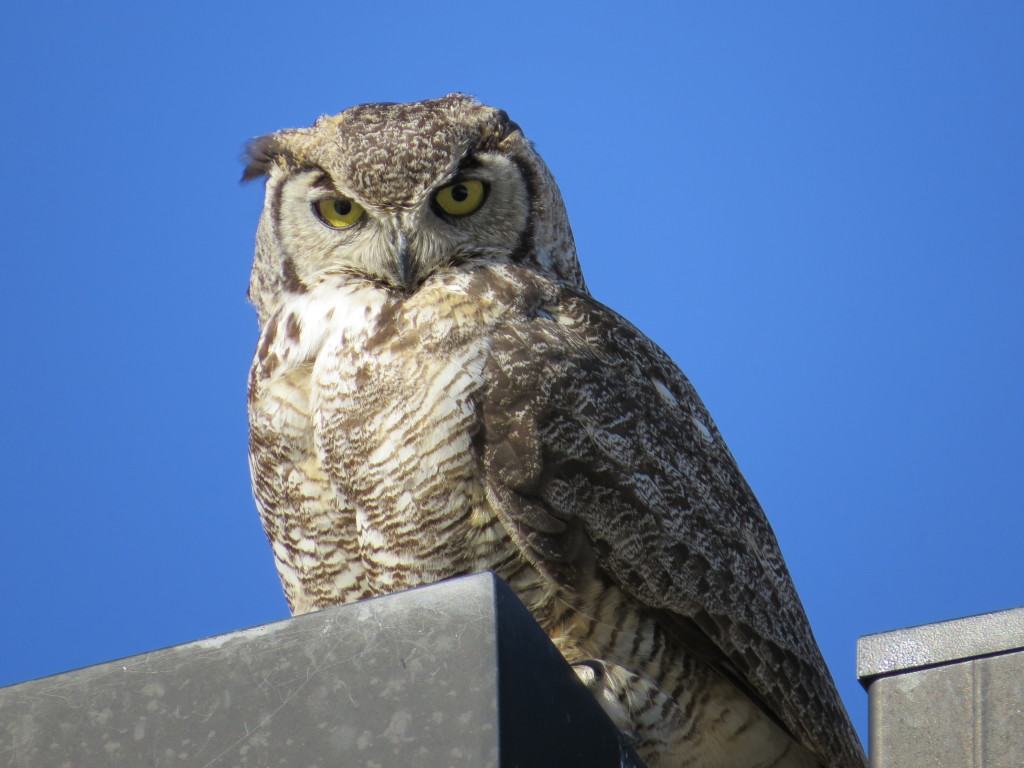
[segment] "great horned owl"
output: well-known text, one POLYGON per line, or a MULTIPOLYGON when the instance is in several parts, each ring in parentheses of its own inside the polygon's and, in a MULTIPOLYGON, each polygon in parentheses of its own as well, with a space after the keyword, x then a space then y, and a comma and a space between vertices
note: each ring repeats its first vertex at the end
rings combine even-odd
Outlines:
POLYGON ((626 320, 591 297, 582 277, 562 199, 552 176, 519 127, 503 112, 454 93, 441 99, 407 104, 368 104, 251 142, 243 179, 268 178, 249 293, 262 327, 249 382, 250 458, 254 492, 291 609, 299 613, 492 569, 510 584, 619 726, 637 738, 637 750, 652 768, 751 766, 854 768, 865 765, 863 753, 821 656, 769 524, 694 388, 667 355, 626 320))

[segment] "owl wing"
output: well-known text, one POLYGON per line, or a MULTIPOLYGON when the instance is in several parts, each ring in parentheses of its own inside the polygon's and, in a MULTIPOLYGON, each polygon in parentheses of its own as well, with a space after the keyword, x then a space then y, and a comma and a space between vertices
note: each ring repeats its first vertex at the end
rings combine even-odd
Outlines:
POLYGON ((659 611, 659 617, 688 649, 739 686, 801 742, 836 766, 863 766, 857 740, 826 668, 768 521, 692 385, 668 356, 626 320, 587 296, 566 290, 554 306, 514 316, 495 333, 483 377, 488 386, 481 403, 488 493, 500 517, 529 558, 561 584, 580 590, 599 570, 627 593, 659 611))

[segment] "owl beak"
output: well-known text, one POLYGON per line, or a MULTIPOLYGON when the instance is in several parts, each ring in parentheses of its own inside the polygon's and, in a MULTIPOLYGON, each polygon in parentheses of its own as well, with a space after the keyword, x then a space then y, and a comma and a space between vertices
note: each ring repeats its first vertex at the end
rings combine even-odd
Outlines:
POLYGON ((399 230, 395 246, 395 255, 399 281, 402 287, 411 291, 415 283, 415 268, 407 239, 403 231, 399 230))

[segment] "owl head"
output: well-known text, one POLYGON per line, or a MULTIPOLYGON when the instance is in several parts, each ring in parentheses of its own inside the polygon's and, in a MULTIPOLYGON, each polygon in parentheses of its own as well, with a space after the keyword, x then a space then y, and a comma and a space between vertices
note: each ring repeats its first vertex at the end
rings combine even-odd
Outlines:
POLYGON ((483 262, 520 263, 564 285, 585 291, 563 202, 552 175, 521 130, 502 110, 490 108, 461 93, 437 99, 403 104, 383 103, 358 105, 333 116, 323 116, 310 128, 287 130, 257 138, 248 144, 243 181, 267 176, 265 205, 260 221, 249 295, 264 322, 286 293, 301 293, 326 276, 341 274, 374 282, 385 290, 409 294, 444 270, 470 269, 483 262))

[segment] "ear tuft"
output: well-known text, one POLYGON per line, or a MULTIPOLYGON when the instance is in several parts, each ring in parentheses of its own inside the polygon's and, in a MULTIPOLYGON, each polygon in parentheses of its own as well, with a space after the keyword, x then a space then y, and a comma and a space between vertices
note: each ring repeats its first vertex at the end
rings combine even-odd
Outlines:
POLYGON ((267 174, 275 160, 282 152, 281 144, 275 134, 269 134, 252 139, 247 144, 242 160, 246 165, 241 178, 242 184, 251 181, 267 174))

